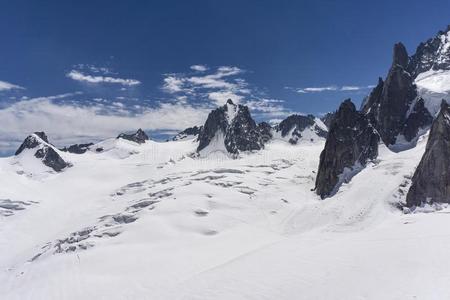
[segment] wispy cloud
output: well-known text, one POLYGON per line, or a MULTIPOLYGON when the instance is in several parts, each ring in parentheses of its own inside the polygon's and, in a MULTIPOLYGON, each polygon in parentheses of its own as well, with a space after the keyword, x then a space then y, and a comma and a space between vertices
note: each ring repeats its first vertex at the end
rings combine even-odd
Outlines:
POLYGON ((77 70, 71 70, 70 72, 66 74, 67 77, 77 81, 90 83, 94 84, 105 83, 116 84, 120 84, 126 86, 133 86, 141 84, 142 83, 138 80, 134 79, 127 79, 108 76, 96 75, 90 75, 84 74, 81 72, 77 70))
POLYGON ((201 70, 204 74, 200 75, 196 74, 169 74, 165 75, 164 82, 162 90, 170 94, 182 95, 204 100, 209 100, 218 105, 224 104, 226 100, 231 98, 233 101, 238 102, 246 95, 250 94, 247 83, 244 78, 239 78, 236 76, 245 72, 241 69, 234 66, 222 66, 209 73, 205 73, 208 69, 202 65, 194 66, 189 67, 197 71, 201 70), (200 69, 196 67, 201 66, 200 69))
POLYGON ((232 99, 236 103, 248 105, 253 115, 260 119, 264 119, 285 116, 291 113, 284 105, 282 100, 271 99, 262 91, 248 83, 244 77, 247 72, 237 66, 221 66, 221 67, 205 70, 199 75, 198 71, 191 73, 166 74, 162 88, 168 94, 178 103, 183 104, 195 102, 199 102, 211 109, 221 105, 225 104, 228 99, 232 99))
POLYGON ((373 85, 363 86, 346 85, 340 87, 336 85, 331 85, 329 86, 315 87, 297 88, 293 88, 287 87, 285 88, 290 89, 302 94, 310 93, 331 92, 335 91, 337 92, 341 92, 358 91, 370 89, 374 87, 373 85))
POLYGON ((22 87, 5 81, 0 81, 0 91, 3 91, 15 89, 25 89, 22 87))
POLYGON ((194 65, 190 66, 190 69, 195 70, 193 71, 204 72, 208 70, 208 67, 205 65, 194 65))
POLYGON ((46 132, 54 143, 59 146, 78 142, 98 140, 110 137, 115 137, 119 132, 140 128, 147 130, 170 130, 177 131, 195 125, 203 124, 210 110, 203 107, 195 107, 191 105, 185 105, 169 103, 161 103, 153 107, 141 107, 140 113, 133 113, 121 104, 112 105, 100 102, 94 102, 90 105, 77 105, 76 101, 59 103, 58 99, 68 99, 80 94, 75 92, 66 94, 22 100, 0 110, 0 118, 5 123, 0 128, 0 142, 1 152, 14 151, 23 139, 32 132, 42 130, 46 132))

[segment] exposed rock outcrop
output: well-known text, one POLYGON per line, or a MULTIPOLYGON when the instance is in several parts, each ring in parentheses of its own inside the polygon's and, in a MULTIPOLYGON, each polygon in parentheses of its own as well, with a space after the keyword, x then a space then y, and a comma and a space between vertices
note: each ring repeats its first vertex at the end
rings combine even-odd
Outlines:
POLYGON ((289 116, 281 122, 276 126, 275 130, 280 133, 283 138, 287 137, 289 134, 289 143, 296 144, 302 138, 302 134, 305 130, 309 128, 313 132, 319 137, 326 138, 327 134, 327 131, 319 126, 316 122, 316 118, 312 115, 306 115, 308 116, 294 114, 294 115, 289 116))
POLYGON ((407 72, 408 62, 408 55, 405 48, 402 43, 397 43, 394 47, 393 62, 386 79, 384 82, 380 79, 377 85, 368 98, 363 108, 363 112, 367 114, 369 118, 378 131, 383 141, 387 145, 391 145, 395 143, 397 137, 401 132, 405 124, 407 113, 411 104, 417 96, 416 88, 413 77, 407 72))
POLYGON ((186 139, 198 137, 203 127, 204 126, 193 126, 195 127, 190 127, 180 132, 175 136, 172 139, 173 141, 186 140, 186 139))
POLYGON ((448 26, 446 30, 438 32, 438 34, 424 43, 422 43, 418 46, 415 54, 411 57, 410 62, 408 66, 408 70, 414 78, 419 74, 431 70, 450 70, 450 26, 448 26))
POLYGON ((87 143, 83 144, 78 144, 70 145, 69 147, 65 147, 59 150, 66 152, 77 154, 82 154, 86 152, 89 148, 90 146, 95 145, 92 143, 87 143))
POLYGON ((426 108, 423 99, 419 98, 415 104, 411 112, 405 121, 402 133, 407 141, 411 141, 418 136, 419 130, 428 128, 431 124, 433 120, 433 117, 426 108))
POLYGON ((149 138, 145 132, 141 129, 139 129, 135 132, 137 133, 129 134, 122 133, 116 138, 119 139, 124 139, 135 142, 135 143, 142 144, 146 142, 149 138))
POLYGON ((365 165, 368 161, 376 158, 378 154, 378 145, 380 138, 377 132, 371 124, 366 115, 356 110, 355 106, 350 99, 346 99, 340 106, 331 124, 324 150, 321 152, 319 167, 315 186, 315 190, 317 194, 324 198, 333 194, 339 187, 342 182, 349 179, 345 173, 365 165))
POLYGON ((14 155, 18 156, 27 150, 35 151, 34 156, 42 161, 42 163, 51 168, 55 171, 59 172, 66 168, 71 166, 71 164, 65 161, 58 153, 55 147, 49 143, 48 139, 44 132, 35 132, 26 138, 14 155))
POLYGON ((320 119, 325 125, 328 129, 330 128, 331 124, 336 113, 337 112, 329 112, 322 116, 320 119))
POLYGON ((412 179, 412 184, 408 192, 406 199, 407 206, 411 207, 415 206, 419 206, 425 203, 450 203, 450 112, 449 104, 442 100, 441 109, 437 117, 434 121, 431 128, 425 152, 416 170, 412 179))
POLYGON ((212 111, 209 115, 199 135, 199 145, 196 152, 201 152, 207 148, 211 151, 220 150, 223 148, 229 153, 236 154, 242 151, 249 151, 262 149, 264 145, 264 140, 261 135, 261 130, 251 116, 247 106, 239 105, 234 104, 230 98, 226 104, 212 111))

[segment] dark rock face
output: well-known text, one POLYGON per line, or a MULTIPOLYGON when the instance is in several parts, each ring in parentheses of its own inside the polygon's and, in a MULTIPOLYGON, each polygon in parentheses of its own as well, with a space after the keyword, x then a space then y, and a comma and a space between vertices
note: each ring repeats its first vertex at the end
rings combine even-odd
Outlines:
POLYGON ((271 140, 273 136, 272 133, 272 128, 270 124, 266 122, 262 122, 257 125, 257 126, 260 136, 260 141, 264 144, 270 140, 271 140))
POLYGON ((58 172, 62 171, 64 168, 72 166, 71 164, 64 161, 61 157, 55 150, 52 145, 48 141, 48 139, 44 132, 37 132, 27 137, 18 149, 15 154, 16 156, 22 153, 26 149, 37 149, 34 155, 37 158, 41 159, 42 162, 47 166, 58 172))
POLYGON ((350 99, 346 99, 340 106, 330 127, 325 147, 320 156, 320 162, 315 187, 315 192, 323 198, 332 195, 344 178, 340 178, 345 170, 345 168, 351 169, 358 165, 365 166, 368 161, 376 158, 378 154, 378 145, 380 138, 378 134, 365 114, 357 111, 350 99))
POLYGON ((330 112, 326 114, 320 118, 323 123, 325 124, 328 129, 329 129, 336 113, 337 112, 330 112))
POLYGON ((195 127, 190 127, 180 132, 175 136, 171 139, 174 141, 182 140, 185 139, 190 136, 198 136, 200 133, 203 127, 204 126, 193 126, 195 127))
POLYGON ((139 129, 135 132, 137 133, 129 134, 122 133, 116 138, 118 139, 120 138, 135 142, 139 144, 141 144, 145 143, 145 141, 149 140, 149 137, 147 135, 142 129, 139 129))
POLYGON ((63 151, 76 154, 82 154, 86 152, 89 148, 90 146, 95 145, 92 143, 88 143, 84 144, 75 144, 68 147, 65 147, 59 150, 63 151))
POLYGON ((434 37, 425 42, 420 44, 417 49, 415 54, 411 58, 410 62, 408 66, 408 70, 414 78, 419 74, 426 71, 431 70, 450 70, 450 47, 446 47, 443 45, 450 43, 450 27, 449 25, 445 31, 441 31, 434 37))
POLYGON ((381 98, 384 85, 384 82, 381 77, 379 77, 378 82, 376 86, 365 100, 362 105, 361 110, 365 113, 369 113, 371 108, 373 107, 375 103, 379 102, 381 98))
POLYGON ((297 115, 295 114, 290 116, 285 119, 276 127, 276 131, 280 132, 282 137, 286 137, 290 133, 292 132, 291 137, 288 142, 292 144, 297 144, 298 141, 302 136, 301 132, 305 130, 306 128, 311 127, 316 133, 320 137, 326 137, 328 132, 316 125, 315 118, 313 115, 302 116, 304 115, 297 115))
POLYGON ((225 105, 214 110, 210 113, 199 135, 199 145, 196 152, 199 152, 207 147, 216 136, 218 134, 223 134, 224 138, 224 146, 229 153, 236 154, 242 151, 262 150, 264 143, 261 134, 261 128, 258 127, 250 114, 247 106, 239 105, 235 104, 229 99, 225 105))
POLYGON ((441 105, 441 110, 437 117, 434 121, 431 128, 430 133, 425 152, 418 166, 412 179, 412 184, 407 195, 406 202, 408 207, 419 206, 425 203, 450 203, 450 121, 450 108, 444 100, 441 105))
POLYGON ((46 143, 49 143, 46 134, 43 132, 34 132, 34 134, 28 136, 17 150, 14 155, 19 155, 23 150, 28 149, 33 149, 40 145, 41 143, 40 139, 46 143))
POLYGON ((408 56, 405 48, 400 42, 394 46, 394 53, 393 62, 386 79, 384 83, 380 80, 377 86, 372 92, 363 108, 363 110, 367 115, 378 131, 383 141, 386 145, 390 145, 394 144, 398 135, 404 126, 407 113, 411 104, 417 95, 416 87, 414 84, 414 80, 410 74, 406 71, 408 60, 408 56))
POLYGON ((45 165, 51 168, 57 172, 61 171, 67 167, 71 166, 72 165, 64 161, 56 151, 51 147, 45 147, 38 149, 35 154, 35 157, 40 158, 45 165))
POLYGON ((426 128, 432 124, 433 118, 427 109, 425 108, 424 101, 421 97, 415 104, 411 112, 406 120, 404 124, 403 133, 404 136, 407 141, 411 141, 416 138, 421 128, 426 128))

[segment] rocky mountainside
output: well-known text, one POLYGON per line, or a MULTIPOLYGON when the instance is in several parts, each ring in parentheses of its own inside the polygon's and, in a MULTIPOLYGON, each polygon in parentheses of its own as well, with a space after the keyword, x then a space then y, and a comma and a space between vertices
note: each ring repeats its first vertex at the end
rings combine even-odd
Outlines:
POLYGON ((172 138, 172 141, 175 141, 184 140, 197 138, 201 131, 203 127, 204 126, 195 126, 187 128, 186 129, 180 132, 172 138))
POLYGON ((407 113, 411 104, 415 100, 417 93, 413 78, 407 71, 408 61, 408 55, 405 48, 402 43, 397 43, 394 47, 393 61, 392 65, 384 82, 380 79, 377 85, 372 92, 363 108, 363 112, 368 115, 386 145, 391 145, 395 143, 398 135, 401 133, 407 118, 407 113))
POLYGON ((411 56, 409 64, 407 68, 408 71, 414 78, 421 73, 431 70, 450 70, 450 25, 444 31, 440 31, 436 36, 421 44, 417 48, 415 54, 411 56))
POLYGON ((224 150, 232 154, 236 154, 242 151, 250 151, 262 149, 267 138, 263 136, 265 125, 258 128, 258 126, 251 116, 247 106, 234 104, 230 98, 225 105, 214 110, 210 113, 199 135, 199 144, 197 150, 200 153, 208 153, 220 150, 224 150))
POLYGON ((324 150, 321 152, 318 171, 315 184, 315 190, 317 194, 324 198, 333 194, 342 182, 349 180, 353 173, 366 164, 368 160, 375 159, 378 154, 378 145, 380 137, 370 122, 366 115, 356 110, 355 106, 350 99, 346 99, 340 106, 331 124, 324 150))
POLYGON ((138 129, 135 133, 131 134, 120 133, 117 139, 124 139, 140 144, 145 143, 145 141, 149 140, 149 138, 145 132, 141 129, 138 129))
MULTIPOLYGON (((450 74, 444 73, 450 70, 450 27, 445 31, 439 32, 437 36, 419 45, 415 54, 409 57, 405 47, 402 43, 394 44, 393 61, 385 80, 379 78, 376 86, 362 104, 360 114, 349 108, 349 116, 351 110, 356 120, 357 113, 363 122, 362 128, 373 127, 385 145, 396 151, 411 148, 421 134, 425 133, 432 123, 436 109, 436 96, 449 96, 444 91, 450 91, 450 74), (420 94, 416 84, 417 80, 420 84, 420 94), (447 81, 449 86, 445 87, 447 81)), ((336 117, 331 123, 329 136, 322 155, 316 182, 316 192, 323 197, 328 195, 339 187, 339 183, 345 175, 344 168, 350 168, 356 161, 355 154, 357 154, 351 141, 356 137, 352 134, 335 137, 336 132, 345 131, 348 124, 346 119, 336 117)), ((372 149, 371 143, 377 138, 362 138, 360 146, 372 149)), ((369 151, 370 154, 362 157, 361 165, 365 164, 366 159, 375 157, 375 151, 369 151)))
POLYGON ((54 171, 59 172, 68 167, 72 165, 67 162, 58 154, 57 150, 54 146, 50 144, 46 135, 44 132, 35 132, 27 137, 15 153, 15 156, 19 156, 26 155, 26 152, 32 152, 35 158, 40 159, 43 164, 53 169, 54 171))
POLYGON ((450 113, 450 109, 448 104, 444 101, 442 101, 440 113, 435 120, 431 128, 425 152, 416 170, 412 179, 412 184, 407 195, 406 202, 408 206, 419 206, 426 203, 450 203, 450 113))

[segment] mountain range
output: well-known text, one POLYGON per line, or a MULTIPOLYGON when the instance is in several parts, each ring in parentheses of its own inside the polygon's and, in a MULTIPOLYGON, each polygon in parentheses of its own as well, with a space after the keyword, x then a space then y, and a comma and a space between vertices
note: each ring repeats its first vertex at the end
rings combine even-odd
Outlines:
POLYGON ((450 299, 449 277, 450 263, 447 257, 450 241, 449 220, 450 184, 450 68, 450 26, 419 46, 411 56, 401 42, 393 46, 392 64, 358 109, 351 99, 345 99, 336 110, 321 117, 293 114, 276 124, 254 121, 249 108, 232 99, 211 111, 204 123, 185 129, 166 142, 156 142, 141 129, 96 143, 77 144, 58 149, 44 132, 29 133, 13 157, 0 158, 0 254, 0 285, 4 299, 88 299, 105 297, 109 299, 292 299, 450 299))

